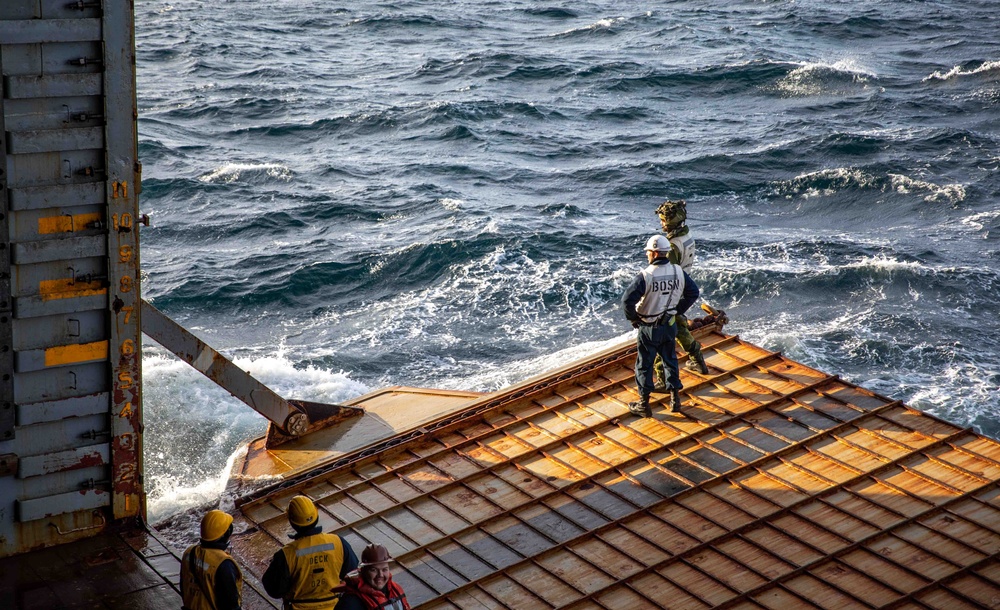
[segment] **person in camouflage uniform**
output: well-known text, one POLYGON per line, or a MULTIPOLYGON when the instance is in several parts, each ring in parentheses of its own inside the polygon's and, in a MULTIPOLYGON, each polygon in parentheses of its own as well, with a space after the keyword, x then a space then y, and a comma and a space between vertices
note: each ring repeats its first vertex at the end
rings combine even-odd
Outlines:
MULTIPOLYGON (((660 219, 662 229, 671 243, 671 251, 668 257, 669 261, 680 266, 686 272, 690 271, 695 259, 695 241, 686 223, 686 202, 682 200, 667 200, 659 206, 656 212, 660 219)), ((703 356, 700 343, 693 337, 689 329, 686 317, 677 315, 677 341, 689 356, 686 368, 697 371, 704 375, 708 375, 709 371, 703 356)), ((661 392, 666 390, 663 361, 657 356, 654 363, 655 391, 661 392)))

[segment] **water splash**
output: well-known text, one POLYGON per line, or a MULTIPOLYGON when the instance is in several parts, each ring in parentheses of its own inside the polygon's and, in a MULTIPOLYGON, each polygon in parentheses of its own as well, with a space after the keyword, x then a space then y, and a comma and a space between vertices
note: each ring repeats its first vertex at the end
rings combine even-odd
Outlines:
POLYGON ((239 181, 251 180, 257 177, 264 176, 290 182, 293 175, 290 169, 282 164, 274 163, 240 163, 230 162, 198 178, 201 182, 212 183, 233 183, 239 181))

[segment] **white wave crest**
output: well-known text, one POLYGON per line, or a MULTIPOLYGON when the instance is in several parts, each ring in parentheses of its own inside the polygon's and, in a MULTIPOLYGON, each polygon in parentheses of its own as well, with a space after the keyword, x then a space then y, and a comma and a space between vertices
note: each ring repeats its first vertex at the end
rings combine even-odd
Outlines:
POLYGON ((866 256, 855 262, 845 264, 842 268, 847 269, 872 269, 891 272, 901 270, 906 270, 912 272, 917 275, 927 275, 933 272, 925 265, 915 261, 903 261, 881 254, 873 256, 866 256))
POLYGON ((629 19, 625 17, 618 17, 614 18, 604 18, 586 26, 570 29, 550 36, 563 36, 579 32, 591 31, 609 28, 616 24, 625 22, 629 19))
POLYGON ((241 176, 247 173, 257 174, 262 172, 270 177, 288 181, 292 179, 292 172, 288 167, 275 163, 226 163, 226 164, 209 173, 199 176, 199 181, 208 183, 212 182, 231 183, 240 180, 241 176))
POLYGON ((986 227, 987 223, 1000 219, 1000 210, 995 210, 974 214, 962 219, 961 223, 972 228, 976 231, 983 231, 986 227))
POLYGON ((887 174, 891 179, 892 188, 897 192, 905 194, 915 191, 929 192, 924 198, 925 201, 932 202, 946 201, 952 203, 964 201, 966 193, 965 188, 960 184, 939 185, 924 181, 913 179, 903 175, 893 174, 887 174))
POLYGON ((797 195, 807 199, 812 197, 833 195, 840 190, 848 187, 867 188, 873 186, 876 182, 873 176, 861 170, 854 168, 836 168, 834 169, 825 169, 803 174, 781 184, 782 187, 786 187, 790 195, 797 195), (817 186, 817 183, 826 183, 824 187, 817 186))
POLYGON ((778 184, 774 192, 789 199, 796 196, 806 199, 822 196, 829 196, 845 189, 874 189, 884 192, 895 192, 900 194, 925 193, 924 201, 956 203, 964 200, 966 195, 965 187, 959 183, 941 185, 899 174, 887 173, 884 178, 856 168, 834 168, 809 172, 778 184))
POLYGON ((937 71, 921 80, 922 82, 935 81, 945 81, 961 77, 971 76, 996 71, 1000 71, 1000 61, 990 61, 984 63, 977 68, 970 70, 964 70, 959 66, 955 66, 949 71, 944 73, 937 71))
POLYGON ((835 275, 846 269, 860 270, 869 269, 876 271, 890 273, 903 270, 920 275, 926 275, 938 271, 918 262, 901 260, 884 254, 862 257, 856 260, 839 264, 832 264, 827 257, 816 255, 805 257, 789 252, 789 244, 782 242, 776 242, 741 248, 706 258, 704 266, 719 274, 718 281, 724 283, 734 281, 735 277, 763 271, 798 276, 812 276, 835 275))
POLYGON ((826 92, 830 89, 829 77, 848 77, 853 84, 866 84, 868 80, 878 75, 861 66, 854 59, 845 59, 832 63, 815 62, 801 64, 778 82, 775 88, 784 93, 797 96, 814 95, 826 92))

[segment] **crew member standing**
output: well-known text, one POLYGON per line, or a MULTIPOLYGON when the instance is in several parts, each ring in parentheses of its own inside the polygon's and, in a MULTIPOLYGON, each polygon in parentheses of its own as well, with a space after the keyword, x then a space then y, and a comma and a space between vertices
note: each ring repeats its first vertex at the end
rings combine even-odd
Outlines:
POLYGON ((388 562, 393 561, 384 545, 370 544, 362 552, 358 573, 349 575, 337 589, 343 593, 336 610, 409 610, 410 606, 402 587, 393 580, 388 562))
POLYGON ((189 547, 183 554, 181 564, 181 587, 183 606, 184 610, 241 610, 242 573, 232 558, 225 550, 233 531, 233 517, 221 510, 211 510, 206 513, 202 519, 200 527, 200 543, 189 547))
POLYGON ((656 354, 662 358, 671 395, 668 412, 680 408, 679 391, 681 387, 675 346, 676 332, 675 317, 684 313, 697 299, 700 293, 698 286, 680 266, 669 261, 670 243, 663 235, 654 235, 648 239, 645 249, 649 266, 639 273, 622 296, 622 304, 626 319, 639 331, 637 337, 636 381, 641 400, 630 403, 629 408, 632 413, 646 417, 653 416, 648 400, 654 388, 653 379, 653 361, 656 354))
POLYGON ((318 510, 310 498, 299 495, 292 498, 287 509, 287 517, 294 531, 293 540, 275 553, 261 580, 266 591, 271 597, 284 599, 284 610, 329 610, 337 605, 337 597, 332 591, 358 564, 358 560, 351 546, 338 535, 324 533, 318 522, 318 510))
MULTIPOLYGON (((685 272, 689 272, 695 260, 695 241, 686 222, 686 202, 682 200, 665 200, 656 211, 661 223, 661 228, 670 240, 671 250, 667 259, 672 263, 679 265, 685 272)), ((696 370, 705 376, 709 371, 703 355, 700 344, 689 331, 687 318, 681 314, 676 317, 677 331, 677 341, 689 356, 686 367, 691 370, 696 370)), ((662 361, 657 356, 654 366, 654 391, 666 391, 664 380, 665 376, 662 361)))

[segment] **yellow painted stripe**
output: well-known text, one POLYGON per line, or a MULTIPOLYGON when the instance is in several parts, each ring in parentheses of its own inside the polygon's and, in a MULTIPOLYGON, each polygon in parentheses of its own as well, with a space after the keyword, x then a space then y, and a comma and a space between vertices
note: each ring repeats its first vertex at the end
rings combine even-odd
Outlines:
POLYGON ((66 215, 38 218, 38 233, 42 235, 47 234, 72 232, 86 229, 88 224, 96 221, 100 221, 101 217, 100 213, 87 213, 89 214, 66 215))
POLYGON ((105 340, 91 343, 60 346, 45 349, 45 367, 106 359, 108 358, 109 342, 105 340))
POLYGON ((94 295, 106 294, 107 290, 102 281, 86 282, 76 282, 69 278, 54 280, 44 280, 39 283, 39 293, 44 301, 66 298, 75 298, 94 295))

